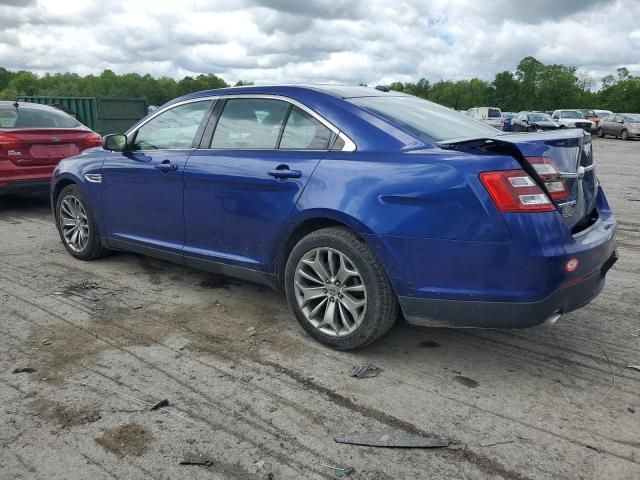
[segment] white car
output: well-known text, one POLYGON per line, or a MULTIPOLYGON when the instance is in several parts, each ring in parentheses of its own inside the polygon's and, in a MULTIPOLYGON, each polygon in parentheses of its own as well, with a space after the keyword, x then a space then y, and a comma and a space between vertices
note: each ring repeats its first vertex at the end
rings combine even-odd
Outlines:
POLYGON ((555 110, 552 115, 552 118, 563 126, 569 128, 581 128, 587 132, 590 132, 594 126, 594 122, 585 119, 580 111, 573 109, 555 110))
POLYGON ((474 107, 467 110, 467 115, 472 118, 480 121, 497 129, 502 130, 503 125, 504 121, 504 117, 500 109, 496 107, 474 107))

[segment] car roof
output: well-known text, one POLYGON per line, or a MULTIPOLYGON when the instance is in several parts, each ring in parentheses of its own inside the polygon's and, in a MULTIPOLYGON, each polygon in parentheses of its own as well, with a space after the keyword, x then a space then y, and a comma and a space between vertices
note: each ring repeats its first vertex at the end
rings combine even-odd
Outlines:
POLYGON ((0 107, 7 106, 14 106, 17 104, 19 108, 24 107, 46 109, 50 109, 52 108, 58 110, 57 108, 51 105, 40 104, 28 102, 3 101, 0 101, 0 107))
POLYGON ((378 90, 372 87, 337 85, 318 85, 296 84, 285 84, 283 85, 258 85, 224 88, 195 92, 182 97, 182 99, 224 95, 256 94, 289 96, 304 93, 314 93, 323 94, 342 99, 364 97, 409 96, 401 92, 378 90))

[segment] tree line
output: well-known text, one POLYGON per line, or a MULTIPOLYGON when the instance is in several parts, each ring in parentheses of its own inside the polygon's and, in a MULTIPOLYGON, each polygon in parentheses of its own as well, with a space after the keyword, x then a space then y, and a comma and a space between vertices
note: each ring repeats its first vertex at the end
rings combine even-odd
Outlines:
MULTIPOLYGON (((618 112, 640 112, 640 77, 633 77, 625 66, 602 78, 599 90, 593 91, 594 80, 587 75, 577 73, 576 68, 558 64, 546 65, 530 56, 521 60, 514 72, 507 71, 499 72, 491 82, 475 78, 457 81, 443 80, 432 83, 423 78, 415 82, 393 82, 389 88, 418 96, 458 110, 464 110, 476 106, 498 106, 504 111, 539 110, 552 110, 558 108, 589 108, 606 109, 618 112)), ((105 70, 99 75, 80 76, 74 73, 62 73, 38 75, 28 71, 11 71, 0 66, 0 100, 14 100, 21 96, 79 96, 130 97, 145 98, 150 105, 160 105, 173 98, 195 91, 220 88, 230 86, 225 80, 213 74, 204 74, 193 77, 187 76, 179 80, 167 77, 154 78, 150 75, 132 73, 119 75, 110 70, 105 70)), ((240 81, 236 85, 252 84, 252 82, 240 81)))

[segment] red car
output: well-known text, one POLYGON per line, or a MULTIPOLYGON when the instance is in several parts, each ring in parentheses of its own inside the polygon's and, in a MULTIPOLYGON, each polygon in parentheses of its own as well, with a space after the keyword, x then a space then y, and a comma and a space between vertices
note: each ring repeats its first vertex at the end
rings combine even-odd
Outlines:
POLYGON ((28 192, 43 190, 48 190, 50 181, 54 168, 62 159, 73 156, 89 148, 100 146, 102 142, 101 136, 79 122, 70 115, 54 107, 29 103, 0 101, 0 194, 28 192))

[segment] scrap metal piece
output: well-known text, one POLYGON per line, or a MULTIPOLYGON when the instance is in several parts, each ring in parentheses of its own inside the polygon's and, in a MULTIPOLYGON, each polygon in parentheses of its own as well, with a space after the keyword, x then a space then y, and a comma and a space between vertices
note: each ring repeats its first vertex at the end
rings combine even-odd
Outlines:
POLYGON ((13 374, 26 373, 33 373, 37 372, 37 369, 30 367, 24 367, 22 368, 15 368, 12 372, 13 374))
POLYGON ((376 377, 382 370, 381 368, 371 364, 365 364, 367 365, 356 366, 358 365, 352 367, 350 374, 351 377, 360 378, 369 378, 376 377))
POLYGON ((409 448, 427 448, 446 447, 449 445, 449 441, 433 436, 414 434, 399 430, 389 430, 385 431, 364 432, 362 433, 356 432, 339 436, 333 439, 338 443, 342 443, 367 446, 382 447, 409 448))
POLYGON ((169 401, 166 399, 165 399, 155 404, 150 407, 150 410, 157 410, 164 407, 169 406, 169 401))

